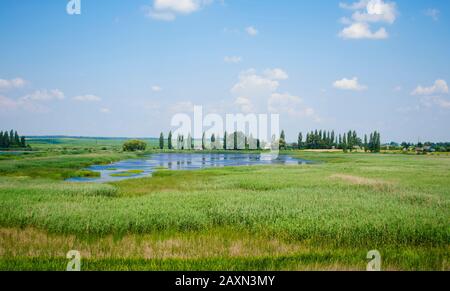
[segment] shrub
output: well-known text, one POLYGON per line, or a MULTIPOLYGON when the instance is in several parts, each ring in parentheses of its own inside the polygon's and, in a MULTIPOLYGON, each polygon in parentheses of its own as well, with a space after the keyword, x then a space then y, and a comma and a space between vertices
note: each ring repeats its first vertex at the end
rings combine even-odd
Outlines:
POLYGON ((145 142, 137 140, 132 140, 124 143, 123 148, 124 151, 132 151, 130 152, 137 151, 143 151, 146 149, 147 145, 145 142))

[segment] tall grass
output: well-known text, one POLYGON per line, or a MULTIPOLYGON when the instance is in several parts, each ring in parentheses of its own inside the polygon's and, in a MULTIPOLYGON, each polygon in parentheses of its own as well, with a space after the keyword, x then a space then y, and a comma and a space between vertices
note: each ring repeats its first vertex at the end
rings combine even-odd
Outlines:
MULTIPOLYGON (((308 153, 294 152, 302 158, 325 161, 316 165, 239 167, 177 172, 163 171, 150 178, 135 179, 109 184, 76 184, 53 180, 27 177, 32 169, 74 169, 85 162, 92 161, 92 157, 80 156, 24 159, 19 166, 0 164, 0 171, 11 177, 0 177, 0 228, 20 228, 31 227, 58 235, 75 235, 92 239, 100 239, 109 235, 118 236, 134 235, 139 236, 162 233, 185 234, 206 233, 214 236, 220 229, 227 229, 238 234, 244 233, 270 241, 273 237, 286 242, 326 249, 354 249, 359 252, 370 249, 410 250, 404 252, 406 257, 397 257, 398 261, 409 260, 421 250, 436 250, 440 254, 447 252, 450 239, 450 156, 422 156, 308 153)), ((435 266, 438 261, 448 267, 439 254, 430 265, 422 255, 423 266, 435 266)), ((112 262, 96 261, 94 256, 92 266, 111 266, 112 262)), ((343 256, 340 261, 347 267, 354 266, 351 261, 346 261, 343 256)), ((264 266, 276 268, 276 257, 264 266)), ((420 262, 415 261, 407 266, 421 266, 420 262)), ((132 263, 135 268, 140 269, 141 263, 132 263)), ((196 269, 197 263, 192 261, 192 269, 196 269)), ((223 266, 229 266, 230 262, 225 260, 223 266)), ((97 157, 106 161, 109 157, 97 157)))

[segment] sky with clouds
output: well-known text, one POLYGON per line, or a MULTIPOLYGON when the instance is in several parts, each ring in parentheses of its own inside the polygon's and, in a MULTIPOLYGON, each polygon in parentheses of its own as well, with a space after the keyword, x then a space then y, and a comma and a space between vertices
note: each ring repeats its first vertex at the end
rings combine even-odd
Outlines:
POLYGON ((2 129, 14 128, 27 135, 127 136, 132 137, 159 136, 159 131, 169 131, 171 118, 177 112, 191 112, 194 105, 203 105, 205 113, 277 113, 290 141, 294 141, 299 132, 319 128, 341 132, 354 129, 361 133, 380 130, 384 141, 450 141, 450 32, 450 2, 438 0, 362 0, 358 1, 262 0, 81 0, 81 15, 69 15, 66 11, 67 0, 1 0, 0 5, 0 122, 2 129))

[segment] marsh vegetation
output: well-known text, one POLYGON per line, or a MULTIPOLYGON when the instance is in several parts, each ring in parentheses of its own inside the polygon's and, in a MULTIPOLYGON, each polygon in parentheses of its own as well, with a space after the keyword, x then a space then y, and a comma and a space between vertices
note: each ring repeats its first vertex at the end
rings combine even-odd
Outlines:
POLYGON ((449 270, 450 214, 450 155, 415 156, 395 154, 336 153, 289 151, 289 155, 308 160, 322 161, 315 164, 211 168, 195 171, 173 171, 160 169, 151 177, 101 184, 71 183, 62 181, 89 165, 129 158, 135 155, 95 149, 91 152, 64 154, 60 151, 24 155, 0 160, 0 269, 40 269, 63 270, 66 264, 65 253, 72 248, 82 251, 83 269, 94 270, 268 270, 341 269, 364 270, 366 263, 365 256, 368 250, 377 249, 383 254, 383 268, 397 270, 449 270))

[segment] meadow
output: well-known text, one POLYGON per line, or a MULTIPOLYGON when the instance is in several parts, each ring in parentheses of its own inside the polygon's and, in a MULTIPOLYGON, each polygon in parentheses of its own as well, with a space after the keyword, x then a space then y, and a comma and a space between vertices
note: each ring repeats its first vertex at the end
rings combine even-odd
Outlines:
POLYGON ((106 163, 132 157, 137 154, 121 153, 118 143, 88 144, 81 141, 60 141, 50 144, 40 140, 34 146, 38 151, 16 156, 0 156, 0 270, 64 270, 67 263, 65 256, 68 251, 74 249, 82 253, 82 270, 365 270, 367 251, 377 249, 382 255, 382 268, 386 270, 450 270, 450 155, 413 155, 291 151, 283 153, 319 162, 311 165, 235 167, 187 171, 169 171, 162 169, 151 177, 104 184, 70 183, 63 181, 69 177, 92 175, 82 169, 91 164, 106 163))

